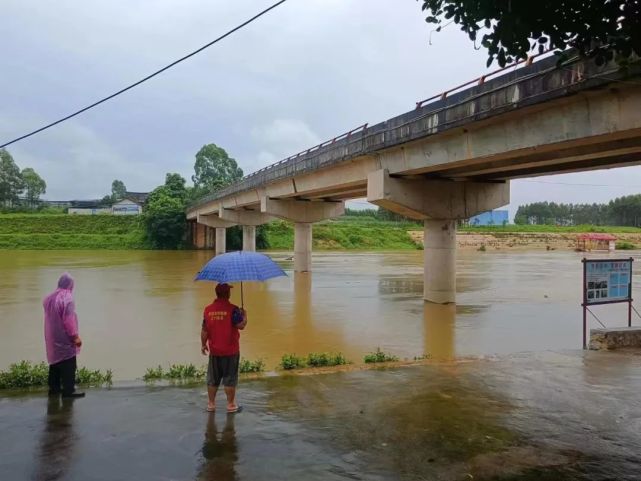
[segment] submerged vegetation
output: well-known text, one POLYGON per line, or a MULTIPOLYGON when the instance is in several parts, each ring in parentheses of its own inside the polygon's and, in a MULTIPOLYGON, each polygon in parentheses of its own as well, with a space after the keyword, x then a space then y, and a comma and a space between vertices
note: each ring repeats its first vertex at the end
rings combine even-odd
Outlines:
POLYGON ((382 351, 379 347, 375 352, 369 353, 364 356, 364 363, 373 363, 394 362, 399 360, 398 357, 382 351))
MULTIPOLYGON (((181 381, 195 381, 205 379, 207 372, 207 366, 197 367, 191 363, 188 364, 172 364, 168 369, 164 369, 161 365, 153 368, 148 368, 143 376, 143 380, 149 382, 160 380, 181 381)), ((239 373, 256 373, 263 372, 265 368, 265 363, 261 358, 253 361, 241 358, 239 364, 239 373)))
POLYGON ((286 354, 282 356, 279 367, 285 370, 300 369, 307 367, 325 367, 351 364, 342 353, 328 353, 324 352, 316 353, 312 352, 305 357, 298 356, 295 354, 286 354))
POLYGON ((305 359, 294 354, 286 354, 281 357, 280 367, 285 370, 299 369, 305 367, 306 363, 305 359))
MULTIPOLYGON (((43 388, 47 386, 48 382, 48 374, 49 368, 47 364, 43 362, 34 364, 28 361, 22 361, 10 365, 8 371, 0 371, 0 389, 37 388, 43 388)), ((81 366, 76 373, 76 384, 83 386, 99 387, 102 386, 111 386, 112 382, 112 371, 91 370, 81 366)))

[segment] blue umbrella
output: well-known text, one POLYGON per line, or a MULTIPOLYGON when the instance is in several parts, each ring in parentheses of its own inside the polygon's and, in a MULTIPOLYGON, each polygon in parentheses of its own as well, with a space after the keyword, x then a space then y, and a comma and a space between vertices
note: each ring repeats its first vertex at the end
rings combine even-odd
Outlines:
POLYGON ((287 275, 270 257, 260 253, 245 251, 239 251, 219 255, 211 259, 201 270, 197 275, 195 280, 215 281, 221 283, 241 282, 241 304, 242 302, 242 281, 264 281, 276 277, 287 275))

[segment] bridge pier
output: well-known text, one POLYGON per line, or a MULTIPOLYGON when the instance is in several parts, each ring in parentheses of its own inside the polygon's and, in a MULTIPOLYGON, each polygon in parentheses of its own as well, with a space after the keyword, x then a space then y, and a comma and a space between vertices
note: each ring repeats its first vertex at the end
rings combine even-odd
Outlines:
POLYGON ((215 255, 224 254, 226 251, 226 227, 219 228, 221 227, 215 229, 215 255))
POLYGON ((294 225, 294 272, 302 273, 305 272, 311 272, 312 239, 312 228, 313 224, 309 223, 296 222, 294 225))
POLYGON ((224 220, 214 215, 203 215, 197 214, 197 223, 210 227, 215 229, 215 255, 226 253, 226 228, 236 225, 235 223, 224 220))
POLYGON ((256 252, 256 226, 247 225, 243 225, 242 228, 243 233, 242 242, 243 242, 242 246, 242 250, 245 251, 256 252))
POLYGON ((456 303, 456 221, 447 219, 439 220, 427 218, 424 222, 424 299, 439 304, 456 303))
POLYGON ((344 215, 345 206, 343 201, 316 201, 294 200, 280 200, 263 197, 261 201, 261 212, 265 214, 293 222, 295 235, 294 246, 294 272, 311 272, 312 236, 312 223, 344 215))
POLYGON ((509 203, 509 183, 458 182, 421 178, 411 178, 391 177, 388 171, 383 169, 368 174, 367 197, 368 201, 381 207, 424 222, 424 297, 426 301, 442 304, 453 303, 456 299, 456 219, 467 219, 477 214, 491 210, 509 203))

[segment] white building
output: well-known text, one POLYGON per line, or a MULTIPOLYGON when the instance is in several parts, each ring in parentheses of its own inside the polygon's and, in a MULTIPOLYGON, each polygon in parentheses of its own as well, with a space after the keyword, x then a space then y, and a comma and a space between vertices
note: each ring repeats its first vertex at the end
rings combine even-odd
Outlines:
POLYGON ((112 211, 113 215, 138 215, 142 214, 143 209, 142 205, 132 200, 125 198, 115 203, 112 207, 112 211))

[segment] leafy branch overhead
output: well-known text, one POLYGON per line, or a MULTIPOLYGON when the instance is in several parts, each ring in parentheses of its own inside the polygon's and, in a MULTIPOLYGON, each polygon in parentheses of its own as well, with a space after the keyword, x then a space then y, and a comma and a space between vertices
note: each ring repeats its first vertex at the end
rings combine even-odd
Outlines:
POLYGON ((426 21, 437 25, 437 32, 452 21, 459 26, 474 43, 486 49, 488 54, 488 67, 496 59, 501 67, 516 60, 525 59, 531 54, 552 50, 561 51, 571 47, 577 50, 580 55, 594 58, 599 65, 615 58, 622 64, 633 54, 641 55, 641 0, 541 0, 535 1, 517 0, 419 0, 423 2, 422 9, 428 13, 426 21))

